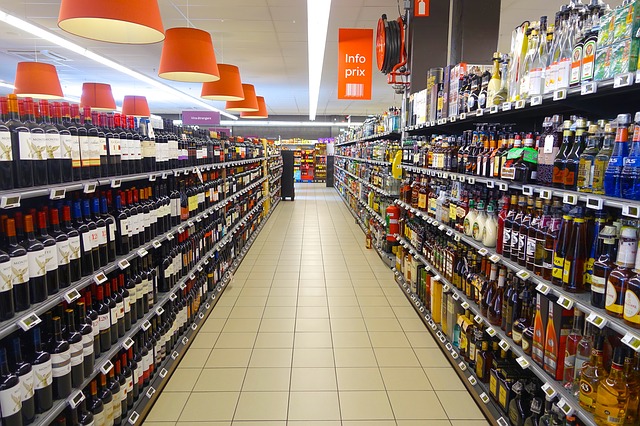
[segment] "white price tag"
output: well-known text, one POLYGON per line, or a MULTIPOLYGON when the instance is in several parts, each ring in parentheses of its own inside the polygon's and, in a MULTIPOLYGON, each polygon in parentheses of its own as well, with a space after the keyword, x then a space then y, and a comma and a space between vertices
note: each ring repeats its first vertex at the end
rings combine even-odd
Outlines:
POLYGON ((73 302, 81 297, 81 296, 77 289, 74 288, 67 291, 64 295, 64 300, 69 304, 73 303, 73 302))
POLYGON ((66 188, 52 188, 50 191, 50 198, 51 200, 64 199, 66 195, 66 188))
POLYGON ((458 363, 459 368, 463 371, 465 371, 467 368, 466 363, 465 365, 464 361, 460 361, 459 365, 458 363))
POLYGON ((463 302, 461 305, 464 310, 469 309, 470 305, 466 302, 463 302))
POLYGON ((549 294, 550 288, 548 285, 541 283, 536 286, 536 290, 541 293, 545 295, 549 294))
POLYGON ((156 310, 156 314, 159 316, 160 316, 165 312, 163 308, 162 307, 158 307, 156 310))
POLYGON ((199 319, 203 320, 202 319, 204 318, 204 314, 203 313, 199 313, 198 315, 199 319))
POLYGON ((454 122, 457 120, 457 116, 454 115, 454 116, 449 117, 449 122, 453 123, 454 122))
POLYGON ((151 326, 151 324, 147 319, 141 326, 141 327, 143 331, 147 331, 151 326))
POLYGON ((486 183, 487 188, 494 188, 495 184, 496 183, 492 180, 488 181, 486 183))
POLYGON ((501 259, 499 255, 498 254, 494 254, 489 257, 489 259, 494 263, 498 263, 501 259))
POLYGON ((547 199, 547 200, 551 199, 552 195, 552 193, 550 190, 546 189, 540 191, 540 198, 543 199, 547 199))
POLYGON ((636 205, 630 205, 626 204, 622 206, 622 214, 625 216, 636 218, 640 218, 640 208, 636 205))
POLYGON ((32 313, 20 319, 17 323, 20 328, 24 331, 27 331, 32 328, 38 324, 42 322, 42 321, 39 317, 35 312, 32 312, 32 313))
POLYGON ((499 347, 505 351, 508 351, 510 349, 510 345, 504 340, 500 340, 499 345, 499 347))
POLYGON ((634 73, 623 73, 625 74, 620 74, 614 77, 614 83, 613 87, 616 88, 626 87, 632 85, 635 81, 635 77, 634 73))
POLYGON ((171 355, 171 357, 173 360, 177 359, 177 358, 179 355, 180 354, 176 351, 173 351, 171 355))
POLYGON ((496 330, 494 328, 490 327, 489 326, 486 330, 486 333, 491 337, 495 336, 496 334, 496 330))
POLYGON ((570 416, 575 411, 567 401, 563 398, 561 398, 559 402, 557 404, 558 408, 566 415, 564 416, 570 416))
POLYGON ((523 185, 522 190, 523 195, 527 195, 529 196, 533 195, 534 191, 534 188, 530 186, 524 186, 523 185))
POLYGON ((508 184, 504 182, 498 182, 498 187, 500 191, 507 191, 508 189, 508 184))
POLYGON ((565 204, 576 205, 578 201, 578 198, 576 194, 572 194, 566 193, 563 196, 563 203, 565 204))
POLYGON ((591 312, 586 318, 588 322, 596 326, 601 329, 603 329, 607 322, 607 320, 601 316, 594 312, 591 312))
POLYGON ((547 382, 541 386, 541 387, 543 391, 549 398, 553 399, 557 394, 556 390, 547 382))
POLYGON ((465 120, 467 118, 467 114, 466 113, 462 113, 459 115, 459 119, 461 120, 465 120))
POLYGON ((486 404, 487 404, 491 401, 490 400, 488 396, 485 392, 484 392, 479 395, 482 401, 486 404))
POLYGON ((622 342, 633 349, 637 352, 640 351, 640 341, 637 337, 630 333, 627 333, 621 340, 622 342))
POLYGON ((97 186, 97 183, 93 182, 91 183, 85 183, 83 186, 83 192, 87 194, 96 192, 95 191, 97 186))
POLYGON ((597 92, 597 83, 593 81, 592 82, 588 82, 582 83, 581 88, 581 95, 586 95, 593 94, 597 92))
POLYGON ((75 409, 81 402, 85 400, 85 397, 82 391, 79 390, 69 398, 69 404, 72 409, 75 409))
POLYGON ((515 105, 515 109, 522 109, 524 108, 526 104, 525 100, 518 100, 515 105))
MULTIPOLYGON (((194 331, 197 329, 198 325, 194 323, 194 324, 191 325, 191 329, 194 331)), ((185 338, 186 340, 186 337, 185 338)))
POLYGON ((111 370, 113 367, 112 361, 108 360, 100 367, 100 371, 105 375, 108 375, 111 370))
POLYGON ((489 110, 490 114, 494 114, 498 112, 498 106, 496 105, 492 105, 494 106, 491 106, 489 110))
POLYGON ((157 240, 155 240, 152 242, 152 246, 156 249, 157 249, 161 248, 162 244, 157 240))
POLYGON ((604 200, 601 198, 599 198, 591 196, 587 196, 586 205, 586 207, 596 210, 602 210, 604 205, 604 200))
POLYGON ((155 392, 155 388, 154 387, 150 387, 147 391, 146 393, 146 397, 150 400, 155 392))
POLYGON ((452 298, 456 301, 460 300, 459 299, 459 295, 457 293, 453 293, 452 296, 452 298))
POLYGON ((469 376, 468 379, 469 383, 473 386, 475 386, 477 383, 477 381, 474 376, 469 376))
POLYGON ((126 259, 124 259, 118 262, 119 269, 123 270, 127 269, 130 265, 129 261, 126 259))
POLYGON ((104 273, 102 272, 93 277, 94 282, 98 285, 100 285, 107 281, 108 281, 108 279, 104 273))
POLYGON ((162 368, 159 373, 159 375, 161 378, 165 378, 167 376, 168 372, 165 368, 162 368))
POLYGON ((134 343, 133 339, 129 337, 123 343, 123 347, 126 351, 134 345, 134 343))
POLYGON ((149 181, 152 182, 156 181, 157 175, 155 174, 150 174, 149 177, 149 181))
POLYGON ((137 253, 139 257, 145 257, 148 253, 148 251, 144 248, 142 248, 138 250, 137 253))
POLYGON ((483 317, 479 314, 474 317, 474 321, 479 324, 482 324, 483 320, 483 317))
POLYGON ((528 368, 530 364, 526 358, 522 356, 521 356, 516 359, 516 362, 524 369, 528 368))
POLYGON ((449 285, 446 285, 446 283, 443 287, 443 292, 445 292, 445 293, 449 291, 450 289, 449 285))
MULTIPOLYGON (((566 99, 567 92, 566 89, 560 89, 553 92, 553 99, 554 101, 558 101, 566 99)), ((533 99, 532 101, 532 106, 533 104, 533 99)))
POLYGON ((504 102, 502 105, 502 111, 510 111, 512 108, 512 103, 510 102, 504 102))
POLYGON ((528 271, 524 270, 520 270, 516 275, 517 276, 523 280, 528 280, 526 279, 530 278, 530 274, 528 271))
POLYGON ((510 426, 510 422, 503 417, 499 417, 501 418, 498 418, 497 422, 499 426, 510 426))
POLYGON ((478 250, 478 254, 480 254, 482 256, 486 256, 488 254, 488 250, 486 248, 482 248, 478 250))
POLYGON ((433 278, 434 281, 440 281, 441 277, 439 275, 435 275, 433 278))
POLYGON ((135 411, 129 416, 128 421, 128 423, 134 426, 139 418, 139 414, 135 411))
POLYGON ((484 115, 484 110, 481 108, 479 108, 476 112, 476 117, 480 117, 484 115))
POLYGON ((557 303, 565 309, 569 310, 573 307, 574 303, 574 301, 563 296, 560 296, 557 301, 557 303))
POLYGON ((111 188, 119 188, 121 185, 121 179, 111 179, 111 188))

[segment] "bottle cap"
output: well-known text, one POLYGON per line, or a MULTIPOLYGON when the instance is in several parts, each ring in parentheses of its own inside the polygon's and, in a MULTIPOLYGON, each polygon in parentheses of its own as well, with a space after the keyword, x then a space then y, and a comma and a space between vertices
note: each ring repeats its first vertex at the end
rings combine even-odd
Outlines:
POLYGON ((619 114, 616 120, 618 127, 625 127, 629 125, 631 121, 631 115, 629 114, 619 114))

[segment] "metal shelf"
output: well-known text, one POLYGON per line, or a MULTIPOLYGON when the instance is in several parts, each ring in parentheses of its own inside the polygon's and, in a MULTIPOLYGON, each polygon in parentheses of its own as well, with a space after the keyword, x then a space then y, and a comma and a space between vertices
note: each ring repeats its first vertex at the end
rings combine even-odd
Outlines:
POLYGON ((357 139, 351 140, 336 144, 336 146, 341 146, 353 144, 360 142, 371 141, 381 140, 382 139, 399 140, 402 134, 398 131, 391 131, 377 134, 357 139))
POLYGON ((387 166, 391 167, 392 163, 387 161, 383 161, 370 159, 366 159, 347 156, 341 155, 335 155, 335 157, 355 161, 359 161, 368 163, 376 165, 387 166))
POLYGON ((357 176, 343 168, 337 165, 335 165, 335 169, 344 171, 344 172, 352 177, 361 183, 370 188, 381 195, 388 197, 396 197, 399 195, 389 193, 389 192, 382 189, 367 182, 363 179, 357 176))

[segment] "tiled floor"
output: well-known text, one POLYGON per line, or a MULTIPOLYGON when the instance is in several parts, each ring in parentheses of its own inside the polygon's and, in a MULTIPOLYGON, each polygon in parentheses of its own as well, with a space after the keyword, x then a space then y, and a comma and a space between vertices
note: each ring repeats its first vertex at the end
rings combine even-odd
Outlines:
POLYGON ((221 426, 226 425, 353 426, 484 426, 488 423, 394 281, 393 275, 373 250, 364 249, 364 235, 335 191, 320 184, 298 185, 295 202, 284 201, 279 205, 240 267, 232 283, 226 290, 145 421, 145 426, 221 426))

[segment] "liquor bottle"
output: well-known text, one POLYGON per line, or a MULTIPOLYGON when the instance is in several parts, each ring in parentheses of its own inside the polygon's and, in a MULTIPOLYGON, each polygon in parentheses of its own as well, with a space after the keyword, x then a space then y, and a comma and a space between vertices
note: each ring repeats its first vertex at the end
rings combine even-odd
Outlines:
POLYGON ((97 426, 106 424, 105 412, 103 403, 101 399, 98 394, 97 380, 92 380, 90 386, 90 390, 91 400, 89 404, 89 408, 93 416, 94 420, 94 424, 97 426))
POLYGON ((32 423, 35 417, 36 413, 34 393, 34 375, 32 365, 23 359, 20 339, 16 337, 13 340, 13 370, 20 381, 21 397, 21 411, 24 425, 32 423))
POLYGON ((115 220, 113 216, 109 214, 109 207, 110 193, 109 195, 109 199, 103 194, 100 199, 100 212, 102 220, 104 220, 106 226, 107 252, 107 263, 115 261, 116 257, 116 232, 117 228, 115 220))
POLYGON ((62 207, 62 213, 64 224, 62 231, 68 237, 69 255, 68 254, 69 262, 69 269, 71 282, 77 282, 83 275, 81 259, 81 245, 80 234, 77 229, 74 228, 71 222, 71 210, 70 206, 66 205, 62 207))
POLYGON ((82 335, 83 355, 83 360, 84 376, 87 377, 93 372, 95 362, 94 341, 94 336, 92 324, 89 320, 87 316, 85 304, 82 300, 76 304, 75 318, 77 325, 77 331, 82 335))
POLYGON ((574 209, 574 216, 569 241, 564 258, 564 262, 562 280, 564 289, 570 292, 577 293, 585 291, 584 279, 586 270, 587 252, 587 232, 583 209, 579 206, 574 209))
POLYGON ((18 106, 18 99, 14 94, 8 94, 8 105, 9 119, 5 124, 11 132, 11 137, 12 155, 14 166, 13 170, 14 174, 13 178, 15 188, 24 188, 33 186, 33 168, 34 158, 32 158, 30 146, 31 142, 31 136, 30 129, 20 120, 18 106))
POLYGON ((592 413, 596 410, 596 400, 600 382, 604 377, 606 373, 604 366, 603 356, 604 342, 604 337, 601 333, 595 339, 591 354, 589 361, 583 364, 580 376, 580 387, 579 402, 582 408, 592 413))
POLYGON ((524 421, 523 426, 538 426, 541 415, 543 404, 542 400, 537 397, 533 397, 530 402, 530 415, 524 421))
POLYGON ((626 418, 626 412, 629 395, 623 370, 624 362, 624 347, 616 347, 614 350, 611 368, 608 376, 599 381, 597 391, 594 416, 597 424, 610 425, 624 425, 626 418))
POLYGON ((105 303, 104 296, 104 288, 100 285, 96 287, 96 301, 93 309, 98 313, 99 323, 100 349, 103 353, 111 348, 111 320, 109 307, 107 303, 105 303))
POLYGON ((558 152, 554 160, 552 182, 553 186, 561 188, 564 187, 566 168, 566 164, 567 156, 569 153, 573 144, 574 137, 574 133, 572 129, 572 124, 571 120, 565 120, 563 126, 563 134, 562 143, 558 152))
MULTIPOLYGON (((94 260, 92 254, 93 244, 89 227, 83 220, 80 201, 73 202, 74 214, 74 226, 79 236, 80 244, 80 260, 82 276, 87 276, 92 275, 95 270, 94 265, 94 260)), ((73 251, 73 242, 70 247, 73 251)))
POLYGON ((489 322, 493 325, 496 325, 500 326, 502 322, 502 317, 504 313, 502 309, 504 293, 504 289, 506 277, 506 268, 501 266, 499 273, 497 287, 489 304, 487 313, 489 322))
POLYGON ((603 195, 605 194, 604 183, 604 177, 611 156, 613 151, 613 147, 616 133, 613 131, 610 123, 606 123, 604 127, 604 135, 602 143, 602 147, 599 151, 594 160, 593 179, 593 193, 603 195))
POLYGON ((540 141, 541 143, 539 149, 538 156, 537 181, 544 185, 551 185, 553 181, 553 167, 555 159, 560 150, 563 139, 562 118, 559 114, 547 118, 543 124, 545 130, 541 136, 540 141))
POLYGON ((628 157, 629 152, 628 147, 628 127, 631 121, 631 114, 619 114, 617 118, 617 128, 615 141, 612 153, 604 175, 604 191, 607 196, 621 197, 620 186, 621 182, 620 180, 625 158, 628 157))
POLYGON ((44 247, 44 252, 45 272, 47 287, 47 293, 50 295, 54 294, 59 291, 60 285, 58 271, 59 260, 56 240, 48 234, 47 229, 46 213, 42 211, 38 213, 38 224, 39 232, 38 239, 44 247))
POLYGON ((597 258, 593 265, 593 273, 591 277, 591 304, 592 306, 604 309, 606 296, 606 284, 611 272, 615 267, 615 263, 617 248, 617 229, 613 226, 609 225, 604 227, 598 236, 598 241, 596 245, 596 252, 597 258))
POLYGON ((541 416, 537 425, 540 426, 553 426, 552 422, 552 418, 556 415, 553 409, 553 398, 546 394, 545 399, 545 405, 544 414, 541 416))
POLYGON ((63 182, 62 168, 70 166, 64 162, 60 134, 56 126, 52 125, 49 102, 45 100, 40 100, 40 111, 42 122, 41 126, 45 133, 46 161, 48 183, 53 184, 63 182))
POLYGON ((36 123, 34 109, 33 99, 27 98, 25 101, 26 115, 25 126, 30 130, 30 148, 33 154, 33 185, 35 186, 48 185, 47 167, 46 140, 44 129, 40 125, 36 123))
POLYGON ((563 386, 567 389, 571 390, 574 386, 573 382, 576 375, 575 371, 576 363, 577 350, 579 342, 582 338, 582 331, 584 327, 584 314, 579 309, 574 309, 573 328, 567 337, 565 349, 563 379, 563 386))
POLYGON ((586 122, 584 118, 578 118, 575 122, 575 135, 573 143, 566 155, 564 178, 564 188, 570 190, 575 190, 577 186, 580 158, 586 146, 587 128, 586 122))
POLYGON ((7 359, 6 349, 0 347, 0 410, 2 418, 2 424, 5 426, 23 426, 22 409, 22 395, 20 379, 14 374, 10 372, 7 359))
POLYGON ((563 214, 553 255, 553 261, 552 284, 560 286, 563 284, 563 280, 565 260, 571 236, 573 216, 570 214, 563 214))
POLYGON ((518 233, 518 254, 517 261, 519 265, 526 267, 528 240, 529 230, 533 215, 533 201, 532 197, 528 197, 527 200, 526 208, 523 213, 518 233))
POLYGON ((640 201, 640 116, 640 112, 636 112, 634 119, 635 123, 633 137, 628 156, 624 159, 624 163, 620 177, 620 194, 622 198, 636 201, 640 201))
POLYGON ((92 259, 94 270, 99 270, 102 265, 101 263, 100 250, 100 234, 96 222, 92 221, 91 210, 91 205, 89 200, 85 199, 82 204, 83 210, 83 222, 88 228, 89 232, 86 234, 89 238, 84 242, 90 244, 90 254, 92 259))
POLYGON ((593 192, 593 185, 595 165, 595 160, 600 148, 600 132, 601 130, 597 124, 592 124, 589 126, 588 135, 586 141, 586 146, 580 157, 578 169, 577 184, 577 190, 580 192, 584 192, 589 193, 593 192))
POLYGON ((524 247, 525 241, 526 236, 521 239, 520 236, 520 232, 523 220, 523 219, 527 213, 526 202, 524 195, 518 198, 518 208, 513 221, 510 240, 511 242, 511 248, 510 257, 514 262, 518 262, 520 257, 520 248, 524 247))
POLYGON ((4 177, 0 182, 0 190, 9 190, 14 188, 14 156, 12 146, 11 131, 5 123, 8 119, 8 101, 4 98, 0 100, 0 106, 2 114, 2 123, 0 123, 0 174, 4 177))
POLYGON ((518 197, 512 194, 509 206, 511 207, 508 211, 505 217, 503 226, 502 243, 502 253, 505 258, 510 258, 511 254, 511 247, 512 243, 511 238, 511 234, 513 225, 513 221, 515 217, 516 213, 516 208, 518 201, 518 197))
POLYGON ((27 252, 29 271, 29 285, 30 299, 31 303, 38 303, 46 300, 47 296, 46 260, 44 248, 43 244, 35 238, 34 230, 33 215, 25 215, 24 220, 25 240, 21 243, 27 252))
POLYGON ((640 328, 640 300, 638 297, 640 294, 640 255, 636 256, 635 266, 633 270, 634 275, 628 282, 626 292, 625 292, 623 316, 625 323, 626 323, 635 328, 640 328))
POLYGON ((61 230, 59 220, 59 211, 55 207, 49 210, 50 214, 51 236, 54 240, 56 245, 57 265, 57 277, 60 288, 66 288, 70 286, 72 281, 70 259, 70 248, 69 237, 61 230))
POLYGON ((72 386, 75 388, 80 387, 85 377, 84 366, 84 353, 83 336, 80 332, 76 331, 75 318, 75 313, 73 309, 66 309, 65 312, 66 333, 64 337, 69 344, 70 348, 70 360, 71 370, 72 386))
POLYGON ((495 213, 495 207, 492 201, 487 207, 487 217, 482 233, 482 242, 485 247, 495 247, 497 243, 498 227, 498 222, 497 217, 495 213))
POLYGON ((493 358, 493 352, 489 348, 489 340, 483 340, 481 344, 481 350, 477 353, 476 358, 475 371, 478 378, 481 382, 485 383, 489 382, 490 373, 490 369, 492 364, 493 358))
POLYGON ((633 274, 632 269, 635 264, 638 242, 637 232, 636 228, 625 226, 621 228, 617 259, 616 262, 617 267, 611 272, 607 281, 606 290, 605 308, 608 314, 621 318, 623 317, 624 309, 625 294, 627 289, 627 284, 633 274))
POLYGON ((31 360, 32 369, 34 376, 34 388, 35 404, 37 413, 43 413, 47 411, 52 407, 53 401, 52 359, 50 354, 42 350, 40 329, 36 327, 32 330, 33 336, 33 351, 31 360))
POLYGON ((51 345, 52 375, 53 379, 53 391, 54 399, 65 399, 70 395, 72 388, 71 363, 71 348, 69 342, 63 339, 62 332, 61 318, 56 316, 52 318, 53 324, 53 339, 51 345))

